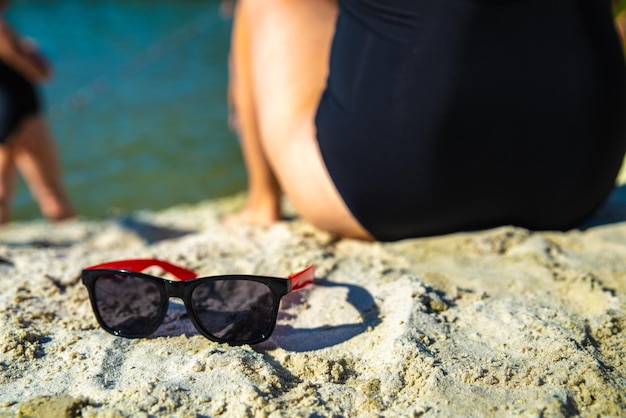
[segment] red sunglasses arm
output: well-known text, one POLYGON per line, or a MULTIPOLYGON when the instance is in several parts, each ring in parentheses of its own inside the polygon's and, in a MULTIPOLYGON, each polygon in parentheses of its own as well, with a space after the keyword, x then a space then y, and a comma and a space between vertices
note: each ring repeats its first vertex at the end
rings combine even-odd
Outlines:
POLYGON ((315 274, 315 265, 310 265, 300 272, 294 273, 288 276, 292 284, 291 291, 299 290, 312 284, 314 280, 315 274))
POLYGON ((147 259, 133 259, 113 261, 87 267, 86 270, 103 269, 126 270, 131 271, 140 272, 152 266, 156 266, 184 281, 196 278, 197 274, 192 271, 165 261, 153 258, 147 259))
MULTIPOLYGON (((184 281, 196 278, 197 274, 192 271, 165 261, 153 258, 147 259, 132 259, 107 262, 87 267, 86 270, 105 269, 124 270, 140 272, 152 266, 156 266, 184 281)), ((311 265, 301 271, 288 276, 291 282, 291 291, 299 290, 312 284, 314 280, 314 265, 311 265)))

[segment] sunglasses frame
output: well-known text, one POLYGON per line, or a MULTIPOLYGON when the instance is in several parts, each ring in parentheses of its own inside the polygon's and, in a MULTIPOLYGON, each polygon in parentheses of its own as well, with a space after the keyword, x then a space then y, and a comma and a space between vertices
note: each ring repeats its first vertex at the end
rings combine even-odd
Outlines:
POLYGON ((194 326, 200 334, 212 341, 232 345, 256 344, 266 340, 273 334, 282 297, 289 293, 311 285, 314 279, 314 265, 309 266, 303 270, 284 278, 268 276, 233 274, 202 277, 197 278, 195 272, 159 259, 132 259, 109 262, 96 265, 83 269, 81 276, 82 280, 88 291, 92 309, 100 326, 106 331, 114 335, 129 338, 141 338, 149 336, 161 326, 168 310, 169 304, 169 299, 173 297, 182 299, 186 310, 194 326), (200 285, 205 284, 209 281, 234 280, 252 281, 264 284, 270 289, 274 301, 272 309, 271 325, 268 332, 255 339, 240 341, 234 341, 218 337, 208 332, 201 324, 193 308, 192 297, 193 290, 200 285), (98 308, 96 298, 95 284, 98 278, 104 275, 114 275, 116 274, 130 275, 153 283, 160 293, 160 300, 158 315, 153 324, 144 332, 136 334, 128 334, 109 327, 102 318, 98 308), (151 266, 157 266, 176 277, 180 280, 171 280, 140 272, 151 266))

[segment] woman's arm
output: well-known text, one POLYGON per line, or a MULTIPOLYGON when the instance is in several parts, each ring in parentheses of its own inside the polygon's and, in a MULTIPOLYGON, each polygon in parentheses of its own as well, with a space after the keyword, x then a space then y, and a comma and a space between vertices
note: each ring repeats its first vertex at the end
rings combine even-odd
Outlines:
POLYGON ((12 67, 33 83, 40 83, 47 80, 51 74, 51 68, 49 64, 38 51, 35 45, 28 41, 21 38, 10 26, 4 19, 0 18, 0 57, 4 62, 12 67))
POLYGON ((614 10, 616 26, 621 36, 622 41, 625 46, 626 44, 626 0, 612 0, 614 10))

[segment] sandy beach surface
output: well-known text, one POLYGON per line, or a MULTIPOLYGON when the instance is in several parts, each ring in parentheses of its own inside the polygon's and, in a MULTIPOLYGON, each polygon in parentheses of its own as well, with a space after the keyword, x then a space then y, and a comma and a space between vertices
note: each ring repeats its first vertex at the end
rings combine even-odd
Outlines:
POLYGON ((567 232, 537 232, 506 226, 490 230, 389 243, 368 243, 334 237, 293 218, 269 227, 224 227, 219 217, 243 203, 242 196, 155 212, 141 212, 97 221, 81 220, 56 226, 37 221, 13 224, 0 230, 0 417, 197 417, 463 417, 508 416, 537 417, 595 416, 611 417, 626 416, 626 187, 621 185, 590 225, 567 232), (110 260, 156 256, 205 274, 246 273, 282 276, 313 263, 317 265, 316 285, 284 297, 275 333, 267 342, 254 346, 233 347, 213 343, 196 332, 180 304, 172 302, 164 325, 152 337, 133 340, 112 336, 98 327, 79 276, 82 267, 110 260))

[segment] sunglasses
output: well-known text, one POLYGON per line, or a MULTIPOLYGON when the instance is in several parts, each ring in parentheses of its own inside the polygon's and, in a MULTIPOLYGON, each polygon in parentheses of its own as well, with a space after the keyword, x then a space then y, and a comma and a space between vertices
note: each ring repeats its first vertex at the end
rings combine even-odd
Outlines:
POLYGON ((250 275, 224 275, 198 278, 195 272, 159 259, 132 259, 104 263, 85 268, 82 272, 82 281, 87 288, 94 313, 100 326, 113 335, 131 338, 138 338, 150 335, 161 325, 166 314, 170 296, 182 299, 193 324, 201 334, 212 341, 234 345, 259 343, 268 339, 274 330, 281 298, 292 291, 301 289, 313 283, 314 277, 314 265, 310 266, 299 272, 284 278, 250 275), (180 280, 170 280, 142 273, 146 269, 155 265, 180 280))

